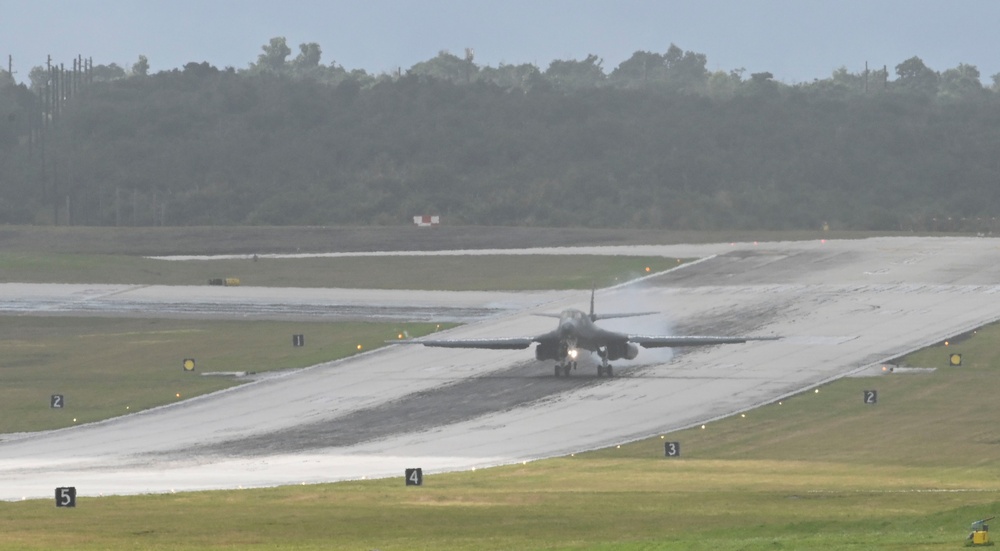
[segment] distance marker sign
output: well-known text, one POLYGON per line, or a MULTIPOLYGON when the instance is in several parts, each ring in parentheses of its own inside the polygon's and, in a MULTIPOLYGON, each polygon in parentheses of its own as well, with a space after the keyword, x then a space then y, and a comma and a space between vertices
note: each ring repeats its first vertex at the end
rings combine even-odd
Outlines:
POLYGON ((59 487, 55 489, 55 501, 56 507, 75 507, 76 503, 76 498, 77 492, 75 487, 59 487))
POLYGON ((406 468, 405 471, 405 482, 407 486, 422 486, 423 475, 422 474, 422 468, 406 468))
POLYGON ((670 442, 665 442, 664 447, 665 457, 680 457, 681 453, 680 443, 675 441, 670 442))

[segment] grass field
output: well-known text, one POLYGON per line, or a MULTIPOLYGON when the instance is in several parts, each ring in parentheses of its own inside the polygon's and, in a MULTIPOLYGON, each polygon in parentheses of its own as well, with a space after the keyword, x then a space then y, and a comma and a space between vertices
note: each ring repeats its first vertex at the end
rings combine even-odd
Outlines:
POLYGON ((0 281, 30 283, 93 283, 183 285, 206 285, 209 279, 234 277, 249 286, 369 288, 380 289, 471 290, 588 289, 593 285, 604 286, 646 273, 646 267, 655 272, 678 266, 678 259, 648 257, 568 255, 564 256, 378 257, 172 261, 120 255, 0 252, 0 281))
POLYGON ((786 231, 681 231, 624 229, 460 226, 446 225, 431 229, 408 226, 325 227, 231 227, 94 227, 0 226, 0 249, 9 252, 139 255, 293 253, 297 252, 414 251, 541 247, 644 245, 826 239, 855 239, 893 235, 914 235, 908 232, 786 231))
POLYGON ((436 323, 306 323, 255 321, 205 321, 145 319, 0 316, 0 427, 0 433, 52 429, 114 417, 240 384, 240 379, 229 377, 202 377, 201 372, 249 371, 260 372, 304 367, 356 354, 360 344, 365 351, 382 345, 404 330, 414 337, 436 330, 436 323), (67 407, 60 409, 47 408, 51 394, 64 394, 67 407), (195 373, 184 372, 181 362, 188 358, 196 359, 195 373), (294 334, 304 334, 307 347, 292 347, 294 334))
POLYGON ((56 509, 49 499, 0 504, 0 532, 4 549, 511 549, 651 550, 656 549, 850 549, 945 550, 961 546, 970 523, 1000 511, 1000 411, 995 405, 1000 388, 1000 327, 991 326, 970 339, 922 351, 904 360, 908 365, 942 368, 933 373, 848 379, 706 426, 603 450, 521 465, 452 474, 425 473, 425 487, 404 487, 402 478, 302 487, 130 497, 81 497, 75 510, 56 509), (664 441, 681 441, 682 458, 663 458, 664 441), (945 368, 949 352, 962 352, 964 368, 945 368), (863 405, 862 390, 879 390, 878 405, 863 405))
MULTIPOLYGON (((970 522, 1000 512, 1000 349, 1000 328, 992 326, 971 337, 919 352, 904 360, 910 366, 941 368, 935 373, 848 379, 706 426, 574 456, 472 472, 427 474, 423 488, 404 487, 402 478, 271 489, 117 497, 80 496, 76 509, 55 509, 51 499, 0 503, 0 549, 166 550, 183 549, 353 550, 454 549, 721 550, 840 549, 943 550, 961 547, 970 522), (664 441, 681 442, 681 458, 663 458, 664 441), (862 404, 862 390, 879 390, 878 405, 862 404), (947 354, 963 353, 963 368, 947 368, 947 354)), ((292 368, 300 353, 332 352, 336 343, 359 341, 365 334, 376 342, 399 328, 364 325, 355 333, 329 326, 330 344, 312 334, 321 324, 260 324, 259 329, 208 322, 97 320, 86 333, 62 318, 16 318, 0 319, 0 334, 12 344, 0 351, 0 424, 28 413, 7 410, 28 391, 16 384, 44 378, 38 369, 63 357, 51 381, 77 376, 74 384, 93 384, 82 368, 84 347, 92 347, 91 369, 136 365, 135 358, 166 378, 151 387, 169 388, 167 401, 174 400, 172 383, 195 381, 179 367, 183 357, 197 357, 199 370, 242 370, 252 363, 292 368), (247 345, 231 336, 261 340, 280 335, 277 357, 218 355, 247 345), (295 352, 288 336, 305 332, 309 348, 295 352)), ((53 391, 43 388, 29 398, 33 409, 53 391)), ((102 406, 113 416, 128 404, 110 401, 102 406)), ((541 267, 536 263, 515 268, 526 272, 541 267)), ((196 278, 247 276, 214 273, 196 278)), ((505 280, 516 270, 504 264, 505 280)), ((38 418, 54 413, 43 407, 38 418)))

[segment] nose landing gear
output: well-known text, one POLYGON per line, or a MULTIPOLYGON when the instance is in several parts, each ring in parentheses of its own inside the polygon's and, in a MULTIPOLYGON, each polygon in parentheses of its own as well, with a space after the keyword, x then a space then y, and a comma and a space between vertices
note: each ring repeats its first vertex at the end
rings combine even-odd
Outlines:
POLYGON ((571 369, 576 369, 577 365, 576 361, 570 361, 560 364, 555 365, 555 371, 554 373, 556 377, 563 376, 569 376, 571 369))

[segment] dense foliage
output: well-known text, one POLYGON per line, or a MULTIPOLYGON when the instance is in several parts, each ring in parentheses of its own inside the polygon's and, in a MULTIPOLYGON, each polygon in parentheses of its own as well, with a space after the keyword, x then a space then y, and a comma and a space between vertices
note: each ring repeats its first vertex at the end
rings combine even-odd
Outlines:
POLYGON ((595 55, 580 61, 554 61, 544 72, 531 65, 479 67, 469 51, 463 59, 445 52, 398 74, 371 75, 321 63, 319 46, 305 43, 293 60, 283 39, 275 38, 246 70, 218 69, 206 63, 190 63, 180 70, 149 74, 145 56, 129 72, 115 66, 89 69, 83 83, 51 97, 51 70, 33 69, 31 86, 18 85, 0 72, 0 222, 106 225, 341 224, 400 224, 419 214, 439 214, 447 224, 636 227, 679 229, 818 228, 826 222, 834 228, 992 231, 1000 204, 1000 91, 982 85, 977 68, 964 64, 939 74, 914 57, 899 64, 891 81, 887 69, 854 74, 841 67, 830 78, 796 86, 776 82, 770 73, 708 72, 706 56, 672 47, 664 54, 639 52, 608 73, 595 55))

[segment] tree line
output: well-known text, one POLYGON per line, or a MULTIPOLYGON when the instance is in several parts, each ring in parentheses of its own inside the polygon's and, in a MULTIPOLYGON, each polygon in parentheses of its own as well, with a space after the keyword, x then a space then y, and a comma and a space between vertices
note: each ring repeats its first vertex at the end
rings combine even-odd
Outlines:
POLYGON ((445 52, 398 73, 374 75, 322 62, 318 44, 302 44, 296 57, 280 36, 265 45, 256 61, 239 70, 192 62, 179 69, 151 74, 144 55, 129 69, 80 63, 85 75, 52 92, 59 80, 51 67, 34 69, 26 86, 0 71, 0 223, 115 225, 302 225, 401 224, 420 214, 438 214, 448 224, 621 227, 677 229, 780 229, 832 227, 845 229, 994 231, 1000 179, 1000 74, 986 87, 976 67, 965 64, 938 73, 914 56, 890 68, 856 72, 836 68, 829 78, 788 86, 767 73, 707 71, 707 56, 671 45, 664 53, 638 52, 608 72, 598 57, 553 61, 544 71, 532 65, 478 66, 471 50, 461 57, 445 52))

